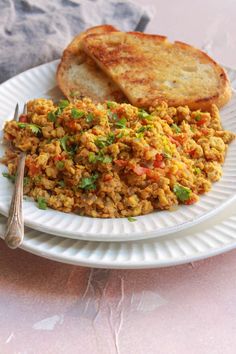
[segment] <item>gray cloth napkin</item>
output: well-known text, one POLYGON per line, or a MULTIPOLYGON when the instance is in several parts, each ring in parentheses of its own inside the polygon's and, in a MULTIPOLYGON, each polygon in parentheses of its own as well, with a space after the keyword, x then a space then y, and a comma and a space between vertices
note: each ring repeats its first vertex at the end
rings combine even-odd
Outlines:
POLYGON ((122 0, 118 1, 114 0, 51 0, 0 0, 0 83, 15 75, 25 70, 40 64, 59 58, 63 50, 75 35, 89 27, 102 24, 111 24, 124 31, 133 30, 143 31, 150 19, 148 12, 143 8, 131 2, 122 0))

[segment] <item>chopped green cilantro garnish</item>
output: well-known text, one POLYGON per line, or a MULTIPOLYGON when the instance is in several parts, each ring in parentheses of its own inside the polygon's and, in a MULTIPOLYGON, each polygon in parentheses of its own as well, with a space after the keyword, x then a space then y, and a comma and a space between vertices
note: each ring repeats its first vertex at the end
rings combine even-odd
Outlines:
POLYGON ((118 118, 118 114, 115 112, 113 112, 109 111, 108 116, 110 120, 115 120, 115 122, 118 118))
POLYGON ((137 221, 137 219, 133 217, 130 216, 128 217, 127 218, 129 222, 133 222, 137 221))
POLYGON ((174 186, 173 190, 177 197, 181 202, 185 202, 190 199, 191 191, 188 187, 185 187, 179 184, 178 184, 174 185, 174 186))
POLYGON ((197 167, 195 167, 194 170, 194 174, 198 175, 201 174, 201 169, 197 167))
POLYGON ((108 145, 110 145, 114 143, 115 137, 114 133, 112 132, 108 134, 107 139, 108 140, 106 140, 108 145))
POLYGON ((52 112, 49 112, 47 116, 48 116, 48 120, 52 122, 55 122, 56 120, 56 114, 55 113, 51 111, 52 112))
POLYGON ((103 157, 102 158, 101 162, 105 164, 110 163, 112 162, 112 158, 113 157, 106 155, 103 157))
POLYGON ((6 172, 4 172, 2 173, 3 177, 4 177, 8 179, 13 183, 15 183, 15 175, 12 175, 6 172))
POLYGON ((71 110, 71 114, 72 118, 76 119, 78 118, 82 118, 80 117, 84 116, 85 113, 82 111, 77 110, 79 109, 73 108, 71 110))
POLYGON ((66 135, 64 137, 59 139, 61 146, 64 151, 68 152, 67 147, 67 142, 69 137, 66 135))
POLYGON ((146 129, 147 128, 143 126, 141 127, 135 132, 139 133, 143 133, 146 129))
POLYGON ((136 133, 136 138, 139 139, 143 138, 144 135, 143 132, 139 132, 141 133, 136 133))
POLYGON ((122 131, 120 132, 119 133, 117 136, 118 139, 122 138, 124 136, 124 132, 122 131))
POLYGON ((198 121, 200 121, 202 118, 200 114, 196 116, 195 115, 195 120, 198 121))
POLYGON ((172 156, 168 153, 167 152, 163 152, 162 154, 164 158, 170 159, 172 156))
POLYGON ((146 126, 141 126, 141 127, 137 129, 136 134, 136 138, 139 139, 143 138, 144 132, 152 129, 152 126, 150 125, 144 125, 146 126))
POLYGON ((177 124, 173 123, 171 126, 171 128, 174 132, 174 133, 178 134, 181 133, 181 129, 180 128, 177 124))
POLYGON ((58 107, 54 113, 56 117, 62 114, 63 109, 59 108, 58 107))
POLYGON ((93 121, 94 117, 92 113, 89 113, 86 117, 85 119, 86 123, 91 123, 93 121))
POLYGON ((29 127, 31 129, 32 133, 37 134, 40 132, 41 132, 41 127, 35 124, 29 123, 24 123, 18 122, 18 126, 21 128, 24 128, 29 127))
POLYGON ((96 154, 92 152, 89 153, 88 158, 89 162, 92 163, 101 162, 106 164, 107 163, 111 163, 112 161, 112 157, 108 156, 109 155, 104 155, 103 153, 99 151, 99 152, 100 153, 96 154))
POLYGON ((145 125, 147 126, 143 126, 139 128, 136 132, 139 133, 145 132, 145 131, 153 129, 152 128, 152 126, 150 125, 145 125))
POLYGON ((150 116, 145 117, 146 120, 151 121, 153 120, 153 116, 152 115, 148 115, 150 116))
POLYGON ((115 136, 112 132, 108 134, 107 137, 101 137, 97 138, 94 142, 97 147, 102 148, 103 148, 112 144, 113 144, 114 140, 115 140, 115 136))
POLYGON ((90 163, 95 163, 97 160, 97 158, 94 152, 90 152, 88 156, 88 159, 90 163))
POLYGON ((59 182, 58 180, 58 185, 63 188, 65 187, 65 183, 64 180, 60 180, 59 182))
POLYGON ((38 175, 39 176, 35 176, 33 179, 36 184, 40 183, 42 179, 42 176, 38 175))
POLYGON ((69 106, 69 101, 67 100, 60 100, 59 105, 58 103, 58 107, 62 109, 62 110, 67 107, 69 106))
POLYGON ((116 122, 116 126, 119 128, 126 128, 126 125, 127 121, 125 117, 123 117, 118 121, 116 122))
POLYGON ((62 114, 63 110, 69 105, 69 101, 65 100, 61 100, 58 105, 58 108, 53 112, 49 112, 48 115, 48 119, 53 122, 55 122, 57 117, 62 114))
POLYGON ((96 146, 100 148, 105 148, 103 147, 107 146, 106 138, 104 137, 101 137, 97 138, 94 142, 96 146))
POLYGON ((110 110, 110 108, 114 108, 116 105, 116 103, 112 101, 107 101, 107 106, 110 110))
POLYGON ((62 149, 68 153, 69 154, 73 154, 71 155, 75 154, 76 151, 78 146, 77 145, 76 143, 74 146, 71 147, 70 145, 70 150, 68 149, 67 144, 69 137, 70 136, 65 135, 64 137, 59 139, 62 149))
POLYGON ((151 119, 151 118, 150 114, 145 111, 146 110, 140 109, 139 110, 138 114, 139 118, 144 119, 151 119))
MULTIPOLYGON (((2 173, 3 177, 4 177, 8 179, 13 183, 15 183, 16 175, 14 175, 16 174, 12 175, 6 172, 4 172, 2 173)), ((24 177, 23 181, 23 185, 25 186, 29 184, 30 180, 30 178, 26 176, 27 177, 24 177)))
POLYGON ((76 152, 78 145, 79 144, 74 144, 72 145, 70 144, 69 148, 67 142, 70 137, 66 135, 64 137, 59 139, 61 147, 62 147, 62 149, 70 155, 74 155, 76 152))
POLYGON ((96 172, 95 174, 89 177, 85 177, 81 178, 80 183, 78 187, 87 191, 91 191, 96 189, 96 185, 95 183, 98 177, 98 175, 96 172))
POLYGON ((41 132, 41 127, 37 125, 33 124, 29 124, 29 127, 34 134, 39 134, 37 133, 41 132))
POLYGON ((46 198, 40 197, 37 198, 38 207, 39 209, 46 210, 47 208, 47 203, 45 199, 46 198))
POLYGON ((73 144, 70 148, 70 149, 69 153, 72 155, 74 155, 75 154, 78 147, 78 144, 73 144))
POLYGON ((59 170, 63 170, 64 166, 64 162, 62 161, 58 161, 56 164, 56 168, 59 170))
POLYGON ((29 184, 30 180, 31 179, 27 176, 25 176, 23 180, 23 185, 26 186, 29 184))

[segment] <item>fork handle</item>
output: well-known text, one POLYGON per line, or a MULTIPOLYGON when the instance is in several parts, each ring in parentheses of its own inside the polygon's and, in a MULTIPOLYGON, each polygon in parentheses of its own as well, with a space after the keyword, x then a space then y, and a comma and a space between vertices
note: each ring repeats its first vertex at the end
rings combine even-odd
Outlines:
POLYGON ((26 154, 22 151, 20 154, 18 163, 14 189, 13 193, 7 221, 5 235, 4 240, 8 247, 14 249, 21 245, 24 235, 24 225, 22 208, 23 192, 24 171, 26 154))

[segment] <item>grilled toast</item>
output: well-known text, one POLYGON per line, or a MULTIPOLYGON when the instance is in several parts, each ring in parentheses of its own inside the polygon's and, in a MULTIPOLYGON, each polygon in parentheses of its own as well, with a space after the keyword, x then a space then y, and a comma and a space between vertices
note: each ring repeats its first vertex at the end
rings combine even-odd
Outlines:
POLYGON ((117 85, 105 74, 101 70, 93 60, 83 52, 81 44, 83 37, 89 34, 95 34, 108 33, 116 30, 113 26, 107 25, 93 27, 77 36, 73 40, 64 51, 60 63, 58 67, 56 76, 58 85, 66 97, 71 101, 77 98, 89 97, 95 101, 114 100, 118 102, 127 101, 123 94, 117 85))
POLYGON ((167 38, 163 36, 146 34, 135 32, 124 33, 124 32, 113 31, 108 33, 98 34, 91 34, 84 36, 82 41, 83 49, 120 88, 132 104, 138 107, 148 108, 155 105, 159 102, 165 100, 170 106, 188 105, 191 109, 208 109, 213 103, 220 107, 227 103, 231 96, 231 91, 230 84, 224 69, 205 53, 198 49, 181 42, 170 43, 167 38))

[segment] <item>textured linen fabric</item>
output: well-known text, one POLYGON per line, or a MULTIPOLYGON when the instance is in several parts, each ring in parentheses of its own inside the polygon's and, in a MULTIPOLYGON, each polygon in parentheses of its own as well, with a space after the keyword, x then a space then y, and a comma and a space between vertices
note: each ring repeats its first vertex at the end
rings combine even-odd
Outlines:
POLYGON ((62 52, 74 35, 89 27, 102 24, 111 24, 122 30, 136 30, 143 31, 150 19, 147 11, 142 7, 128 1, 104 0, 37 0, 0 0, 0 83, 15 75, 34 66, 59 58, 62 52))

